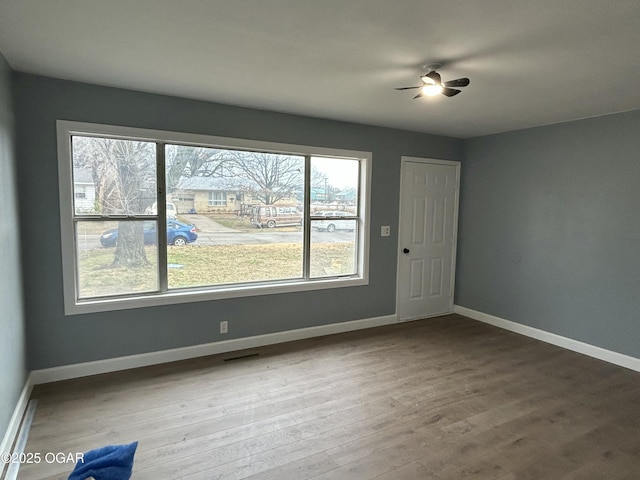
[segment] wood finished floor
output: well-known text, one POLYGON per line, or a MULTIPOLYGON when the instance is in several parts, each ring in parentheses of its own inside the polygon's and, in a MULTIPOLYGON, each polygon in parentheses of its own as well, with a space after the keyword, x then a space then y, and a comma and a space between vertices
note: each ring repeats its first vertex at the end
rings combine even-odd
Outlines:
MULTIPOLYGON (((458 316, 449 316, 255 349, 245 353, 260 354, 243 360, 225 361, 239 353, 222 355, 38 386, 32 394, 39 402, 27 445, 26 452, 81 452, 109 444, 139 442, 132 479, 319 480, 489 479, 632 480, 640 479, 640 374, 458 316)), ((21 466, 18 479, 66 479, 73 464, 42 464, 21 466)))

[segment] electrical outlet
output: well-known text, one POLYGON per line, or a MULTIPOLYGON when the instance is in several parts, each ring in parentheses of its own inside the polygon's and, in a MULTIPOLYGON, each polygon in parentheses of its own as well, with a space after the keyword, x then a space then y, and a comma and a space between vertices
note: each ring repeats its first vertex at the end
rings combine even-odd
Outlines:
POLYGON ((381 236, 390 236, 391 231, 390 230, 390 226, 381 226, 381 236))
POLYGON ((229 333, 228 332, 228 321, 221 321, 220 324, 220 333, 223 334, 229 333))

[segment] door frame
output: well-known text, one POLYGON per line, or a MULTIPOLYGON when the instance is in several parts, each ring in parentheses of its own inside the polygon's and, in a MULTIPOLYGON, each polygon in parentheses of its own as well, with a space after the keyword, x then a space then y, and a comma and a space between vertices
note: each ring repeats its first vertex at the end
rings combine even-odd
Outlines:
POLYGON ((397 262, 396 285, 396 315, 398 322, 403 322, 415 320, 428 317, 422 316, 418 318, 413 318, 401 319, 399 315, 399 305, 401 281, 401 266, 402 254, 401 250, 403 241, 402 236, 403 232, 402 213, 403 202, 406 189, 404 182, 404 177, 407 163, 416 163, 452 166, 456 168, 456 183, 454 203, 453 234, 453 240, 451 270, 451 294, 448 313, 453 313, 455 285, 455 280, 457 249, 459 206, 461 162, 457 161, 405 156, 401 156, 400 190, 398 226, 397 262))

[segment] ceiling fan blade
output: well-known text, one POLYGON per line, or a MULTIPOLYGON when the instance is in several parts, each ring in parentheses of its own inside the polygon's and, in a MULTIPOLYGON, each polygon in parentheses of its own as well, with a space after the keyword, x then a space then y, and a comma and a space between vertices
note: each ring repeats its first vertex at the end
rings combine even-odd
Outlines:
POLYGON ((451 88, 447 88, 445 87, 441 93, 446 96, 449 97, 451 97, 461 93, 461 90, 459 90, 451 88))
POLYGON ((441 76, 435 71, 431 71, 424 75, 424 76, 431 79, 436 84, 440 84, 441 82, 441 76))
POLYGON ((423 96, 423 93, 422 92, 413 97, 413 99, 415 99, 419 98, 423 96))
POLYGON ((401 87, 393 88, 396 90, 401 90, 414 89, 421 88, 421 86, 414 86, 410 87, 401 87))
POLYGON ((461 78, 457 79, 448 81, 443 84, 446 87, 464 87, 468 86, 470 82, 469 78, 461 78))

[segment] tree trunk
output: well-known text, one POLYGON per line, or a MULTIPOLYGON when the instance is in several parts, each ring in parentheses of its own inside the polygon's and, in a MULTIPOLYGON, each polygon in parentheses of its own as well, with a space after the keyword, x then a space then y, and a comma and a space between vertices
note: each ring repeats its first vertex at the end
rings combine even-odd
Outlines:
POLYGON ((118 236, 112 267, 122 267, 133 268, 146 266, 150 264, 147 259, 144 247, 143 222, 120 222, 118 229, 118 236))

